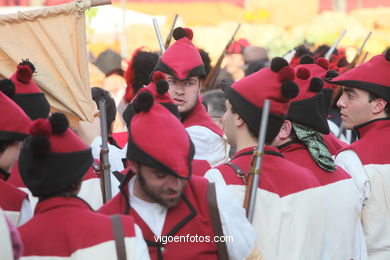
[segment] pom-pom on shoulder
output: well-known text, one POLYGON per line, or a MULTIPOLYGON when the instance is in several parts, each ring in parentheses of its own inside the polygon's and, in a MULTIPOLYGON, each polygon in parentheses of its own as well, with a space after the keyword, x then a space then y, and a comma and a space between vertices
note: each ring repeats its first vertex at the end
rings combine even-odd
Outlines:
POLYGON ((271 60, 271 67, 270 65, 271 70, 275 72, 279 72, 283 67, 289 66, 288 62, 283 58, 281 57, 276 57, 271 60))
POLYGON ((67 130, 69 126, 69 122, 66 116, 62 113, 53 113, 49 119, 50 124, 52 129, 53 134, 57 134, 58 135, 63 133, 67 130))
POLYGON ((288 99, 292 99, 296 97, 299 93, 299 88, 297 84, 291 80, 289 80, 284 82, 283 81, 281 88, 282 96, 288 99))
POLYGON ((33 74, 34 72, 35 74, 36 69, 34 65, 32 65, 34 64, 30 62, 29 59, 22 59, 22 63, 21 61, 18 65, 20 66, 21 65, 28 65, 30 68, 33 74))
POLYGON ((280 81, 293 80, 295 76, 295 73, 292 67, 290 66, 284 66, 278 73, 278 74, 280 81))
POLYGON ((51 125, 48 121, 49 120, 41 118, 32 122, 29 127, 29 134, 33 136, 49 136, 52 134, 52 130, 51 125))
POLYGON ((322 89, 324 84, 322 80, 321 79, 317 77, 313 77, 310 82, 309 90, 312 92, 318 92, 322 89))
POLYGON ((389 47, 385 53, 385 57, 387 61, 390 61, 390 49, 389 47))
POLYGON ((149 92, 151 91, 143 91, 137 95, 134 101, 134 103, 133 107, 135 112, 137 113, 144 112, 148 112, 151 108, 153 106, 154 100, 153 95, 149 92))
POLYGON ((306 80, 310 77, 310 72, 307 68, 303 67, 302 67, 298 69, 296 75, 299 79, 306 80))
POLYGON ((13 82, 11 80, 7 79, 4 79, 0 81, 0 91, 2 92, 9 97, 12 97, 15 93, 15 86, 13 82))
POLYGON ((340 75, 339 74, 339 73, 334 70, 330 70, 329 72, 328 70, 325 76, 326 79, 332 79, 340 75))
POLYGON ((175 40, 178 40, 185 37, 189 39, 190 40, 192 40, 193 36, 193 31, 189 28, 176 27, 172 34, 172 35, 175 40))
POLYGON ((316 60, 316 64, 321 67, 325 70, 328 70, 329 68, 329 61, 326 59, 321 57, 316 60))
POLYGON ((307 55, 302 56, 302 58, 300 60, 300 64, 315 64, 315 61, 311 55, 305 54, 307 55))
POLYGON ((18 65, 17 68, 16 76, 17 80, 25 84, 29 83, 31 81, 32 77, 32 72, 31 68, 27 65, 18 65))
POLYGON ((169 85, 167 81, 162 79, 163 80, 158 80, 156 83, 156 89, 158 93, 158 94, 163 95, 168 91, 169 87, 169 85))

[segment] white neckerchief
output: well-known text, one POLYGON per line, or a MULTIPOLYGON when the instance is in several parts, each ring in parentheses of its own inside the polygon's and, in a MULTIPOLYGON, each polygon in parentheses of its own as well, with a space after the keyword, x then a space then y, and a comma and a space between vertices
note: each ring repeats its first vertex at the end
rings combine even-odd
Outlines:
POLYGON ((161 235, 168 209, 165 207, 157 203, 153 203, 147 202, 139 198, 134 195, 134 185, 137 175, 135 175, 130 179, 129 186, 129 192, 130 202, 131 208, 135 210, 138 214, 148 226, 155 235, 157 236, 161 235))

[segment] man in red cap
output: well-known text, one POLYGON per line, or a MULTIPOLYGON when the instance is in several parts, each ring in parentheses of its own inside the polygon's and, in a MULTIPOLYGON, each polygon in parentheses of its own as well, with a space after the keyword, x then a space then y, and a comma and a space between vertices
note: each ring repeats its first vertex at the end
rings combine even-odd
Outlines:
POLYGON ((154 101, 152 90, 144 89, 138 94, 133 103, 128 128, 129 133, 127 157, 131 165, 125 180, 121 185, 121 192, 98 211, 108 215, 120 213, 132 215, 142 230, 152 259, 245 259, 251 256, 258 260, 259 254, 255 246, 255 234, 253 228, 247 220, 241 207, 236 200, 223 186, 209 184, 206 179, 192 175, 191 162, 194 155, 194 147, 189 136, 179 119, 164 106, 154 101), (226 238, 231 237, 235 242, 220 243, 219 239, 223 234, 226 238))
POLYGON ((190 136, 195 146, 195 159, 207 160, 211 166, 215 166, 225 162, 228 158, 229 148, 223 136, 223 132, 213 121, 202 104, 199 94, 199 90, 203 87, 205 76, 205 72, 204 65, 198 50, 192 43, 193 34, 191 29, 178 27, 173 31, 173 37, 177 40, 166 51, 160 58, 155 68, 155 71, 160 71, 166 74, 166 77, 169 84, 169 93, 175 103, 178 107, 181 115, 182 122, 190 136))
MULTIPOLYGON (((26 193, 20 190, 15 186, 7 182, 7 181, 10 176, 11 168, 18 159, 23 140, 28 136, 28 127, 31 121, 21 108, 0 91, 0 109, 2 114, 0 118, 0 205, 15 225, 21 225, 31 218, 32 214, 28 198, 26 193)), ((14 91, 12 82, 8 79, 0 81, 0 86, 5 87, 6 85, 9 92, 14 91)))
POLYGON ((369 259, 390 259, 390 210, 389 206, 390 178, 390 159, 388 155, 390 128, 390 104, 390 48, 385 54, 375 56, 369 61, 333 79, 329 82, 336 85, 342 86, 343 92, 337 104, 340 109, 344 128, 353 129, 357 132, 359 140, 353 143, 338 154, 335 161, 353 177, 360 192, 359 198, 363 206, 361 219, 366 240, 369 259))
POLYGON ((40 258, 55 259, 59 258, 76 259, 117 259, 120 244, 127 259, 150 259, 139 227, 134 224, 133 218, 126 216, 116 216, 112 218, 94 212, 86 202, 77 196, 84 175, 89 168, 93 160, 91 151, 73 131, 68 128, 69 123, 64 114, 54 112, 49 119, 39 119, 34 121, 29 128, 30 137, 26 139, 19 157, 21 177, 34 196, 38 197, 39 201, 36 207, 34 217, 18 229, 24 245, 24 251, 23 255, 26 259, 31 258, 40 258))
POLYGON ((300 88, 300 94, 293 99, 288 111, 287 118, 273 143, 281 152, 286 159, 311 170, 320 183, 325 193, 325 248, 322 259, 366 259, 367 255, 365 242, 359 215, 362 206, 353 179, 341 168, 336 166, 324 138, 330 131, 327 121, 327 109, 324 105, 325 101, 323 90, 324 82, 319 78, 314 76, 319 71, 326 71, 320 66, 328 64, 326 59, 318 58, 316 64, 312 58, 308 57, 295 67, 296 75, 295 82, 300 88))
POLYGON ((293 82, 295 73, 285 60, 281 58, 273 58, 270 68, 264 68, 237 82, 230 86, 224 86, 223 89, 227 97, 226 104, 227 110, 223 117, 224 130, 230 143, 237 151, 231 161, 207 172, 205 177, 212 181, 224 184, 243 202, 246 189, 247 177, 251 164, 252 154, 257 145, 263 104, 266 99, 271 101, 270 113, 266 137, 259 184, 256 201, 253 224, 257 233, 257 241, 260 249, 266 259, 321 259, 324 242, 324 201, 323 192, 318 181, 310 170, 299 166, 285 159, 275 147, 270 146, 280 130, 288 110, 290 99, 294 98, 299 92, 298 86, 293 82))

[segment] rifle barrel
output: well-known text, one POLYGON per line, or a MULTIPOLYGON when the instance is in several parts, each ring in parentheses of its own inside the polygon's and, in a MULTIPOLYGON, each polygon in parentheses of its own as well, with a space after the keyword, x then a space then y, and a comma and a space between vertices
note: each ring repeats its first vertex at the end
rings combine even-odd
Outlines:
POLYGON ((344 36, 346 33, 346 29, 344 29, 339 37, 336 41, 328 51, 325 55, 324 57, 329 60, 332 54, 339 44, 341 40, 344 36))
POLYGON ((103 194, 104 202, 105 202, 109 201, 112 197, 111 186, 111 179, 110 166, 108 156, 108 137, 107 120, 106 107, 106 103, 104 99, 100 99, 99 102, 100 119, 101 131, 102 140, 101 151, 101 162, 102 166, 101 169, 101 173, 103 173, 103 183, 102 181, 103 189, 103 194))
POLYGON ((157 38, 160 46, 161 51, 162 55, 165 51, 165 48, 161 35, 159 28, 158 23, 156 18, 153 18, 153 23, 157 38))
POLYGON ((261 164, 264 150, 265 140, 268 122, 269 113, 271 101, 266 99, 264 102, 263 108, 260 128, 258 140, 258 147, 256 152, 257 154, 255 162, 255 168, 254 166, 255 171, 252 185, 248 211, 248 219, 252 224, 256 202, 257 191, 259 183, 261 164))

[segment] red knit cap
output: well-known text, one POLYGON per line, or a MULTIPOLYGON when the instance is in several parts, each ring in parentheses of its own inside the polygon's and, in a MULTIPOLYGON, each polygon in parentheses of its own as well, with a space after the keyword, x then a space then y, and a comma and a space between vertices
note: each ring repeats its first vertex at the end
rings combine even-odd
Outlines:
POLYGON ((174 103, 168 92, 169 86, 168 82, 166 80, 165 74, 159 71, 155 71, 153 75, 152 80, 145 89, 148 89, 153 95, 156 102, 161 103, 167 103, 174 104, 174 103))
MULTIPOLYGON (((327 71, 321 65, 314 64, 314 60, 312 60, 313 63, 300 64, 295 67, 296 77, 294 81, 300 88, 299 95, 293 99, 288 112, 287 119, 299 124, 306 126, 325 134, 329 133, 329 127, 327 121, 327 113, 328 109, 324 94, 322 91, 323 85, 323 80, 315 75, 318 75, 324 77, 327 71)), ((328 65, 327 60, 320 58, 322 59, 317 62, 323 66, 328 65)))
POLYGON ((21 176, 25 184, 32 192, 34 196, 48 196, 68 189, 70 184, 75 184, 80 181, 92 164, 93 159, 91 151, 69 127, 69 122, 63 113, 53 113, 49 119, 38 119, 32 122, 29 128, 30 137, 26 139, 25 144, 22 149, 19 160, 19 167, 21 176))
POLYGON ((185 179, 191 178, 191 162, 193 158, 194 150, 193 145, 185 129, 180 121, 162 105, 155 102, 152 94, 148 91, 143 91, 134 99, 134 109, 136 113, 131 119, 129 127, 129 136, 127 156, 128 159, 155 168, 161 169, 175 176, 185 179))
POLYGON ((328 81, 333 84, 350 87, 362 89, 370 92, 384 99, 389 103, 390 101, 390 49, 388 49, 385 55, 377 55, 373 57, 367 62, 363 64, 328 81))
POLYGON ((50 110, 50 105, 47 100, 44 93, 42 92, 32 78, 33 73, 35 72, 35 68, 33 64, 28 60, 23 60, 17 67, 17 71, 12 75, 10 79, 15 85, 14 95, 9 96, 12 100, 20 106, 31 119, 43 118, 47 118, 49 114, 50 110))
POLYGON ((271 64, 271 68, 264 68, 240 80, 232 85, 232 88, 239 94, 254 105, 260 108, 263 106, 264 100, 269 99, 271 102, 270 112, 276 115, 283 116, 287 114, 288 108, 290 103, 290 99, 296 97, 299 91, 297 85, 292 81, 295 77, 295 73, 292 67, 289 66, 287 62, 282 58, 277 57, 272 60, 271 64))
POLYGON ((0 90, 0 108, 1 112, 0 121, 0 140, 4 141, 5 140, 22 140, 28 136, 28 128, 31 121, 29 118, 20 107, 4 94, 0 90))
POLYGON ((242 54, 245 48, 251 45, 250 44, 248 41, 248 40, 242 38, 236 41, 235 41, 229 45, 226 53, 229 54, 242 54))
POLYGON ((26 94, 37 93, 41 93, 41 91, 34 81, 32 80, 33 72, 29 65, 17 65, 17 71, 9 78, 14 82, 15 86, 15 94, 26 94))
POLYGON ((193 33, 191 29, 179 27, 174 30, 173 35, 176 41, 176 42, 169 47, 161 57, 156 66, 154 71, 161 71, 168 74, 172 75, 180 80, 184 80, 194 76, 198 76, 205 77, 205 71, 203 62, 198 50, 191 41, 193 37, 193 33))

